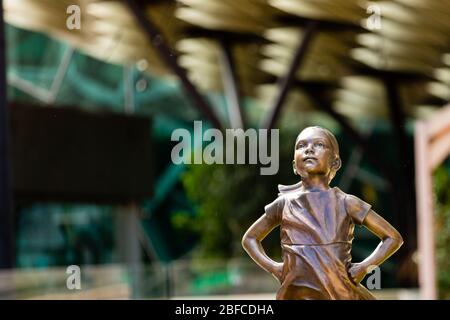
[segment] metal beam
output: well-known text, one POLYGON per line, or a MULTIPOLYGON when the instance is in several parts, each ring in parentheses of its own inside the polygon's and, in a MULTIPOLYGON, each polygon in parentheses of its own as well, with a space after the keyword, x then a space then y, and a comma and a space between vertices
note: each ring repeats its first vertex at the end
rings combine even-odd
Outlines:
POLYGON ((281 112, 281 110, 296 74, 301 66, 312 38, 319 26, 319 21, 312 20, 307 23, 305 31, 302 35, 298 46, 295 52, 286 75, 279 80, 279 90, 273 104, 270 108, 267 117, 263 120, 261 128, 265 129, 272 129, 274 126, 281 112))
POLYGON ((222 125, 219 119, 209 104, 189 79, 186 72, 187 71, 178 64, 176 52, 170 48, 159 29, 145 14, 145 4, 141 4, 140 1, 132 0, 125 0, 126 3, 139 24, 147 35, 149 41, 154 47, 160 58, 173 73, 179 78, 186 93, 200 113, 204 115, 211 123, 215 127, 222 130, 222 125))
POLYGON ((387 75, 383 78, 388 100, 390 119, 394 136, 398 160, 400 162, 398 167, 399 173, 393 182, 397 185, 397 203, 403 203, 403 209, 398 212, 398 220, 400 232, 410 239, 405 246, 407 250, 400 251, 400 256, 411 254, 416 249, 416 244, 414 240, 415 230, 415 210, 413 198, 415 196, 413 171, 409 157, 410 153, 409 143, 406 131, 405 115, 403 109, 402 103, 399 94, 398 81, 394 75, 387 75))
POLYGON ((12 203, 12 199, 10 161, 9 133, 9 117, 7 101, 6 78, 6 48, 3 15, 3 2, 0 0, 0 268, 10 268, 14 266, 14 229, 12 203))
MULTIPOLYGON (((408 139, 406 133, 405 121, 405 117, 399 95, 398 96, 398 91, 397 80, 389 78, 385 78, 384 82, 387 94, 389 109, 389 113, 397 147, 399 159, 404 162, 404 164, 409 166, 408 151, 408 139)), ((409 178, 409 175, 405 175, 404 176, 409 178)), ((406 169, 406 167, 404 166, 401 167, 406 169)))
POLYGON ((220 42, 221 48, 220 63, 222 78, 226 100, 227 100, 227 107, 231 127, 235 129, 240 128, 245 129, 245 119, 240 101, 238 77, 236 73, 236 66, 232 51, 232 44, 228 40, 222 39, 220 42))

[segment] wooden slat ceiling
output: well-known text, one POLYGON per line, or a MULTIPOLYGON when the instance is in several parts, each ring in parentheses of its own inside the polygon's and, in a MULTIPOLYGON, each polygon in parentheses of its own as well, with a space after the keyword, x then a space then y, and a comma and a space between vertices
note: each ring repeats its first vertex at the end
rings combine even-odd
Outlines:
MULTIPOLYGON (((203 91, 221 91, 223 88, 221 76, 221 49, 218 42, 207 38, 186 38, 181 40, 177 43, 176 47, 180 54, 179 61, 180 65, 187 69, 190 79, 200 87, 203 91)), ((259 55, 261 46, 257 43, 241 43, 233 46, 232 52, 237 68, 237 75, 239 79, 242 92, 247 95, 253 95, 255 90, 254 85, 259 82, 264 78, 264 74, 258 67, 259 55)))
MULTIPOLYGON (((375 68, 396 71, 409 71, 430 75, 433 69, 441 64, 441 56, 444 50, 448 48, 449 43, 450 19, 450 6, 439 9, 444 11, 423 10, 418 7, 407 6, 407 2, 398 0, 396 1, 379 1, 376 5, 380 7, 381 19, 381 28, 361 35, 357 39, 360 46, 351 53, 354 58, 375 68), (443 21, 436 19, 436 15, 441 15, 445 12, 447 19, 443 21)), ((436 1, 425 1, 433 4, 436 1)))
MULTIPOLYGON (((376 1, 377 5, 381 14, 381 28, 372 30, 365 23, 361 24, 368 31, 357 36, 358 47, 351 50, 352 58, 370 67, 379 70, 402 73, 410 73, 418 76, 422 76, 424 80, 419 82, 411 82, 405 81, 401 84, 403 103, 405 107, 404 112, 411 117, 427 116, 428 112, 439 106, 424 104, 432 96, 445 100, 450 98, 448 83, 445 83, 445 67, 443 63, 443 57, 450 47, 450 2, 446 0, 395 0, 393 1, 376 1), (428 78, 434 78, 437 80, 429 82, 428 78)), ((351 112, 351 102, 341 97, 335 102, 338 106, 351 112)), ((371 104, 376 104, 386 94, 383 88, 383 96, 373 97, 371 104)), ((367 2, 362 5, 364 9, 373 4, 373 2, 367 2)), ((343 89, 355 92, 355 88, 349 87, 343 89)), ((378 114, 386 116, 386 108, 378 114)), ((368 112, 367 115, 371 116, 376 114, 368 112)), ((365 104, 360 105, 365 108, 365 104)))
MULTIPOLYGON (((337 87, 333 94, 333 107, 340 113, 353 118, 365 117, 375 119, 387 117, 386 89, 380 78, 372 73, 365 73, 364 68, 384 72, 413 74, 422 80, 401 82, 399 90, 406 114, 411 117, 422 116, 450 99, 450 0, 396 0, 371 2, 359 0, 176 0, 157 2, 149 7, 147 13, 163 32, 179 55, 179 62, 187 71, 192 81, 205 91, 223 91, 220 66, 221 53, 218 38, 211 36, 214 32, 232 35, 254 35, 245 41, 237 41, 233 48, 238 76, 243 94, 258 97, 265 102, 276 94, 273 80, 285 73, 304 30, 299 23, 294 25, 292 21, 313 19, 344 26, 340 28, 321 29, 313 40, 305 60, 296 76, 297 80, 303 82, 313 81, 330 85, 330 89, 337 87), (381 28, 373 30, 367 25, 368 7, 375 4, 381 14, 381 28), (209 31, 208 35, 193 35, 191 28, 209 31)), ((148 62, 150 71, 162 74, 167 72, 126 7, 119 1, 73 0, 5 0, 5 18, 7 22, 20 27, 46 33, 70 43, 86 53, 104 61, 129 65, 145 58, 148 62), (65 27, 66 7, 76 3, 88 14, 83 15, 83 28, 78 31, 70 31, 65 27)), ((313 105, 299 85, 289 96, 288 105, 302 104, 298 110, 309 110, 313 105)))
POLYGON ((298 15, 302 17, 320 20, 342 22, 354 24, 359 24, 359 22, 364 16, 364 11, 362 11, 356 0, 280 0, 269 0, 269 3, 273 6, 290 14, 298 15))
MULTIPOLYGON (((103 61, 118 64, 132 64, 143 59, 147 60, 149 67, 153 73, 162 74, 168 74, 167 70, 160 61, 149 43, 145 35, 138 26, 125 4, 119 1, 77 0, 4 0, 5 22, 18 27, 47 34, 72 45, 84 53, 103 61), (69 5, 78 5, 81 9, 81 30, 69 30, 66 26, 67 15, 66 10, 69 5)), ((166 3, 158 3, 148 7, 147 14, 162 31, 169 41, 173 45, 179 34, 178 30, 182 22, 173 18, 176 3, 168 2, 166 3)))
MULTIPOLYGON (((248 0, 244 1, 230 0, 177 0, 179 6, 175 13, 176 17, 197 28, 223 32, 230 34, 244 34, 261 35, 268 28, 276 26, 275 15, 280 12, 271 6, 264 0, 248 0)), ((179 63, 187 69, 190 79, 202 89, 206 91, 223 91, 220 66, 221 56, 221 50, 220 43, 215 39, 200 37, 189 37, 178 42, 177 47, 180 53, 179 63)), ((240 84, 241 93, 245 95, 254 96, 256 92, 256 86, 264 81, 267 76, 259 65, 261 58, 262 40, 257 41, 241 41, 234 44, 232 50, 235 61, 236 71, 240 84)))
POLYGON ((433 95, 442 99, 448 101, 450 100, 450 54, 443 54, 441 60, 443 65, 433 70, 433 76, 435 80, 429 83, 427 88, 429 92, 433 95))
MULTIPOLYGON (((358 34, 357 28, 348 28, 349 25, 358 26, 365 14, 357 1, 349 0, 340 0, 336 1, 324 0, 315 1, 309 0, 269 0, 270 4, 283 12, 286 17, 292 16, 304 19, 312 19, 330 23, 343 24, 343 28, 331 28, 320 30, 314 37, 308 49, 305 60, 296 74, 296 81, 322 83, 335 87, 341 78, 352 73, 350 52, 356 44, 355 39, 358 34)), ((267 73, 279 77, 285 74, 295 50, 304 33, 304 29, 300 27, 291 25, 287 23, 279 27, 268 29, 262 34, 269 43, 261 48, 264 56, 259 66, 267 73)), ((305 115, 304 111, 316 109, 307 92, 299 86, 294 88, 287 101, 287 110, 296 110, 305 115)), ((263 94, 261 89, 259 97, 262 101, 268 98, 268 94, 263 94)))
MULTIPOLYGON (((352 41, 353 35, 348 32, 322 32, 314 38, 308 52, 306 62, 296 75, 299 80, 324 81, 335 81, 341 76, 347 72, 347 68, 345 58, 348 54, 352 45, 352 41)), ((261 62, 260 67, 266 72, 273 75, 280 76, 285 73, 294 51, 298 44, 298 39, 302 39, 303 30, 298 28, 290 27, 276 28, 265 30, 264 37, 272 43, 263 46, 262 51, 264 58, 261 62)))
MULTIPOLYGON (((238 74, 242 85, 242 90, 245 94, 255 96, 264 101, 274 97, 276 91, 273 85, 264 84, 268 78, 280 77, 287 71, 293 53, 303 35, 303 28, 289 26, 283 23, 280 17, 292 15, 285 1, 253 0, 249 1, 229 0, 224 1, 220 0, 205 1, 199 0, 177 0, 181 7, 176 10, 176 16, 199 28, 236 33, 251 33, 259 37, 255 40, 251 40, 236 45, 238 74)), ((321 32, 318 37, 314 40, 306 58, 306 62, 296 76, 298 80, 334 82, 342 75, 348 73, 346 63, 343 58, 348 57, 354 37, 354 32, 321 32)), ((181 40, 182 45, 177 47, 182 53, 180 60, 182 65, 188 69, 192 80, 205 89, 221 90, 220 67, 218 63, 220 54, 217 44, 214 40, 196 39, 181 40), (182 49, 187 41, 198 43, 197 51, 188 52, 182 49), (210 50, 215 53, 207 58, 200 53, 210 50), (203 66, 198 60, 203 60, 203 66)), ((361 17, 353 14, 358 7, 355 2, 350 4, 346 1, 342 10, 338 10, 340 14, 335 20, 350 23, 357 23, 361 17)), ((321 10, 314 2, 308 1, 311 6, 310 10, 314 11, 311 18, 320 18, 321 12, 325 12, 324 17, 334 17, 328 13, 334 10, 336 6, 331 0, 329 7, 324 1, 320 1, 327 11, 321 10)), ((294 101, 287 101, 291 105, 295 104, 296 98, 305 96, 301 90, 294 89, 294 93, 288 96, 294 101)), ((288 0, 298 6, 302 7, 302 1, 294 1, 288 0)), ((299 109, 309 109, 305 105, 299 109)))
POLYGON ((180 19, 197 26, 207 29, 236 32, 260 33, 264 31, 267 27, 274 26, 275 23, 273 19, 274 15, 278 10, 268 5, 267 1, 263 0, 247 0, 243 1, 229 0, 176 0, 180 5, 176 12, 176 16, 180 19))

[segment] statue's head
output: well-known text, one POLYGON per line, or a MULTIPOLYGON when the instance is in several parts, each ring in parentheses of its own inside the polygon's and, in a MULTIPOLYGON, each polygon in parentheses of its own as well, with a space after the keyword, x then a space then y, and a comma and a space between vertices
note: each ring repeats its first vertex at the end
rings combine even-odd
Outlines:
POLYGON ((341 160, 339 154, 339 145, 334 135, 327 129, 317 126, 312 126, 302 130, 298 136, 295 143, 293 166, 294 173, 304 178, 315 175, 327 175, 329 184, 341 166, 341 160))

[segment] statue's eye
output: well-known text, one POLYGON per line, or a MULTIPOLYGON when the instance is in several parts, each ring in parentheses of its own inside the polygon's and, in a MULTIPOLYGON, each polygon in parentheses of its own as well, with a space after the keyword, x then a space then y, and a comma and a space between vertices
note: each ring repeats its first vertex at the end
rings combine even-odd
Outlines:
POLYGON ((321 142, 317 142, 316 145, 317 146, 322 148, 323 146, 324 148, 324 144, 321 142))

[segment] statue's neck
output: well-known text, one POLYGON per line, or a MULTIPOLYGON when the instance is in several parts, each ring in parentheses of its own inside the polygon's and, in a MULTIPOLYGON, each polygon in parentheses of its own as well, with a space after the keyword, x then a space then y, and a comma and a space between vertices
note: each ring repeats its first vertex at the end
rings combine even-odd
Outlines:
POLYGON ((319 191, 325 191, 329 189, 330 188, 328 182, 328 177, 321 175, 319 176, 315 176, 304 178, 306 177, 302 177, 301 185, 301 189, 306 192, 319 191))

